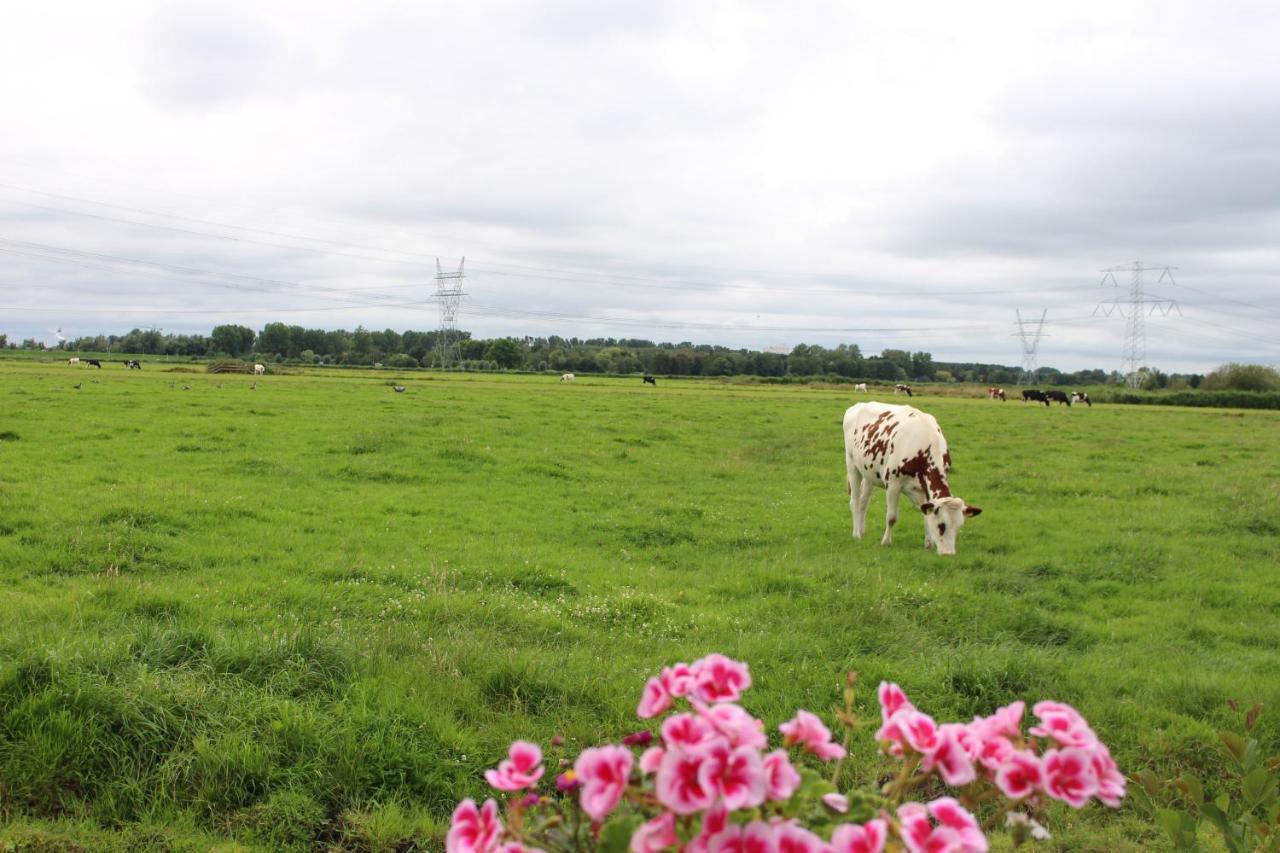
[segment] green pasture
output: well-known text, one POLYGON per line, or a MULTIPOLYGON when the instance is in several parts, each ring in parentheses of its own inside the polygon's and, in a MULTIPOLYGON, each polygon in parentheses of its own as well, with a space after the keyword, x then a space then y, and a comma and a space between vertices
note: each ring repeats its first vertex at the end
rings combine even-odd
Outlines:
MULTIPOLYGON (((1280 745, 1279 413, 1157 407, 1051 407, 925 395, 911 401, 939 418, 953 453, 952 491, 985 511, 964 527, 954 559, 922 550, 922 526, 904 500, 893 547, 881 548, 884 492, 872 499, 867 540, 852 542, 842 457, 841 414, 861 397, 846 389, 610 379, 317 370, 259 377, 47 363, 0 360, 0 842, 95 849, 434 849, 457 799, 485 794, 482 776, 515 737, 568 740, 559 757, 638 728, 634 711, 644 679, 664 665, 718 651, 749 662, 755 684, 743 703, 773 728, 801 706, 824 714, 838 700, 846 669, 859 672, 859 708, 872 719, 878 680, 898 680, 919 707, 943 719, 966 719, 1018 698, 1066 700, 1083 710, 1125 771, 1190 769, 1213 782, 1222 776, 1215 732, 1233 720, 1226 699, 1268 706, 1256 733, 1270 751, 1280 745)), ((1055 810, 1051 827, 1059 849, 1142 848, 1160 839, 1129 807, 1117 812, 1055 810)), ((848 765, 851 781, 871 782, 878 768, 868 727, 848 765)))

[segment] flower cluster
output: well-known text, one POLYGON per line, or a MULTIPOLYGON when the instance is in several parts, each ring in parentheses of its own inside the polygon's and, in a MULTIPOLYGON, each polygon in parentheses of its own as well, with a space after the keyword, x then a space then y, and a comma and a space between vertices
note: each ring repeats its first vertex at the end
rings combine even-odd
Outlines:
POLYGON ((964 786, 980 778, 996 786, 1011 801, 1033 799, 1042 794, 1081 809, 1092 797, 1111 807, 1118 807, 1125 791, 1125 782, 1108 750, 1077 711, 1066 704, 1042 701, 1032 708, 1040 724, 1030 729, 1030 735, 1056 745, 1037 755, 1036 744, 1021 734, 1025 703, 1018 701, 970 724, 936 723, 932 717, 917 710, 897 684, 882 683, 879 692, 883 724, 875 735, 895 757, 915 756, 924 772, 935 771, 950 786, 964 786))
POLYGON ((636 712, 641 719, 663 718, 656 730, 629 734, 622 742, 584 749, 554 780, 556 794, 536 792, 544 772, 540 747, 520 740, 511 745, 508 757, 484 775, 493 788, 511 794, 503 824, 493 798, 479 806, 468 798, 456 808, 446 840, 447 853, 537 853, 627 842, 632 853, 879 853, 891 845, 915 853, 979 853, 988 849, 985 831, 1002 818, 1015 830, 1015 841, 1046 835, 1037 819, 1047 797, 1080 808, 1092 797, 1114 808, 1124 795, 1124 781, 1108 751, 1074 708, 1045 701, 1033 707, 1039 724, 1022 734, 1024 703, 1018 702, 968 724, 942 723, 919 711, 896 684, 880 684, 881 726, 876 735, 886 754, 898 762, 897 776, 876 792, 841 792, 835 787, 854 727, 852 674, 839 720, 846 734, 843 746, 816 714, 803 710, 777 727, 781 745, 771 750, 766 725, 736 702, 752 684, 748 666, 715 653, 692 663, 667 667, 646 683, 636 712), (958 792, 923 803, 908 800, 911 791, 940 781, 958 792), (817 772, 832 767, 828 780, 817 772))

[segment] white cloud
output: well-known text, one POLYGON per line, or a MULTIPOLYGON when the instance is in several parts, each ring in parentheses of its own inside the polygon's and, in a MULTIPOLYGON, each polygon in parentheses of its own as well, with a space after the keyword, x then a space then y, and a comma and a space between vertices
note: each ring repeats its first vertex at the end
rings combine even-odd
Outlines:
POLYGON ((432 307, 334 309, 382 288, 393 299, 430 293, 431 258, 468 256, 470 305, 504 308, 513 317, 463 308, 461 324, 479 334, 611 334, 761 347, 801 341, 929 350, 940 360, 1019 361, 1013 309, 1050 309, 1041 362, 1065 368, 1119 366, 1119 324, 1091 318, 1101 268, 1137 259, 1177 265, 1183 316, 1148 323, 1150 362, 1166 369, 1205 369, 1227 359, 1276 362, 1279 165, 1275 144, 1280 77, 1269 41, 1280 16, 1269 4, 1029 3, 854 5, 838 3, 480 3, 63 3, 16 9, 0 35, 0 98, 10 107, 0 145, 0 247, 0 330, 22 338, 61 324, 68 335, 149 325, 195 332, 226 321, 431 328, 432 307), (250 277, 220 279, 18 246, 12 240, 250 277), (781 332, 844 328, 952 329, 939 332, 781 332), (619 317, 645 326, 571 320, 619 317))

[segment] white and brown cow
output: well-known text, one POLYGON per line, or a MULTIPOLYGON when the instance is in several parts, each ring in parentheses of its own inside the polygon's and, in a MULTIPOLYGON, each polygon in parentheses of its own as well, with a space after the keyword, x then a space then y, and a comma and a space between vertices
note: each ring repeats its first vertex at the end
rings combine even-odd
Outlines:
POLYGON ((989 399, 998 399, 1002 401, 1006 401, 1006 394, 1004 389, 996 387, 988 387, 987 391, 989 399))
POLYGON ((909 406, 868 402, 854 405, 847 410, 843 420, 847 477, 854 538, 861 539, 865 531, 867 511, 873 489, 877 485, 887 490, 886 530, 880 544, 891 544, 899 496, 903 491, 922 512, 925 526, 925 548, 936 548, 939 555, 954 555, 958 531, 968 517, 978 515, 982 510, 951 494, 946 475, 951 462, 945 437, 933 416, 909 406))
POLYGON ((571 382, 575 381, 576 377, 573 373, 564 373, 560 378, 560 382, 571 382))
POLYGON ((864 392, 868 391, 866 383, 859 383, 854 386, 854 392, 864 392))

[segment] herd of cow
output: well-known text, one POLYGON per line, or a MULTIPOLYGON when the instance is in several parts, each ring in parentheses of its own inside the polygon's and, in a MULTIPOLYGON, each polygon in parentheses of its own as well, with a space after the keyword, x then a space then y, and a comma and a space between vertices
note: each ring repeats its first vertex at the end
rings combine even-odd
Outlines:
MULTIPOLYGON (((1091 400, 1086 392, 1072 392, 1069 398, 1066 392, 1058 390, 1043 391, 1036 389, 1023 389, 1022 394, 1022 402, 1042 402, 1046 406, 1050 406, 1051 402, 1056 402, 1070 406, 1074 403, 1084 403, 1090 407, 1092 406, 1091 400)), ((992 387, 987 389, 988 398, 1006 401, 1005 389, 992 387)))

